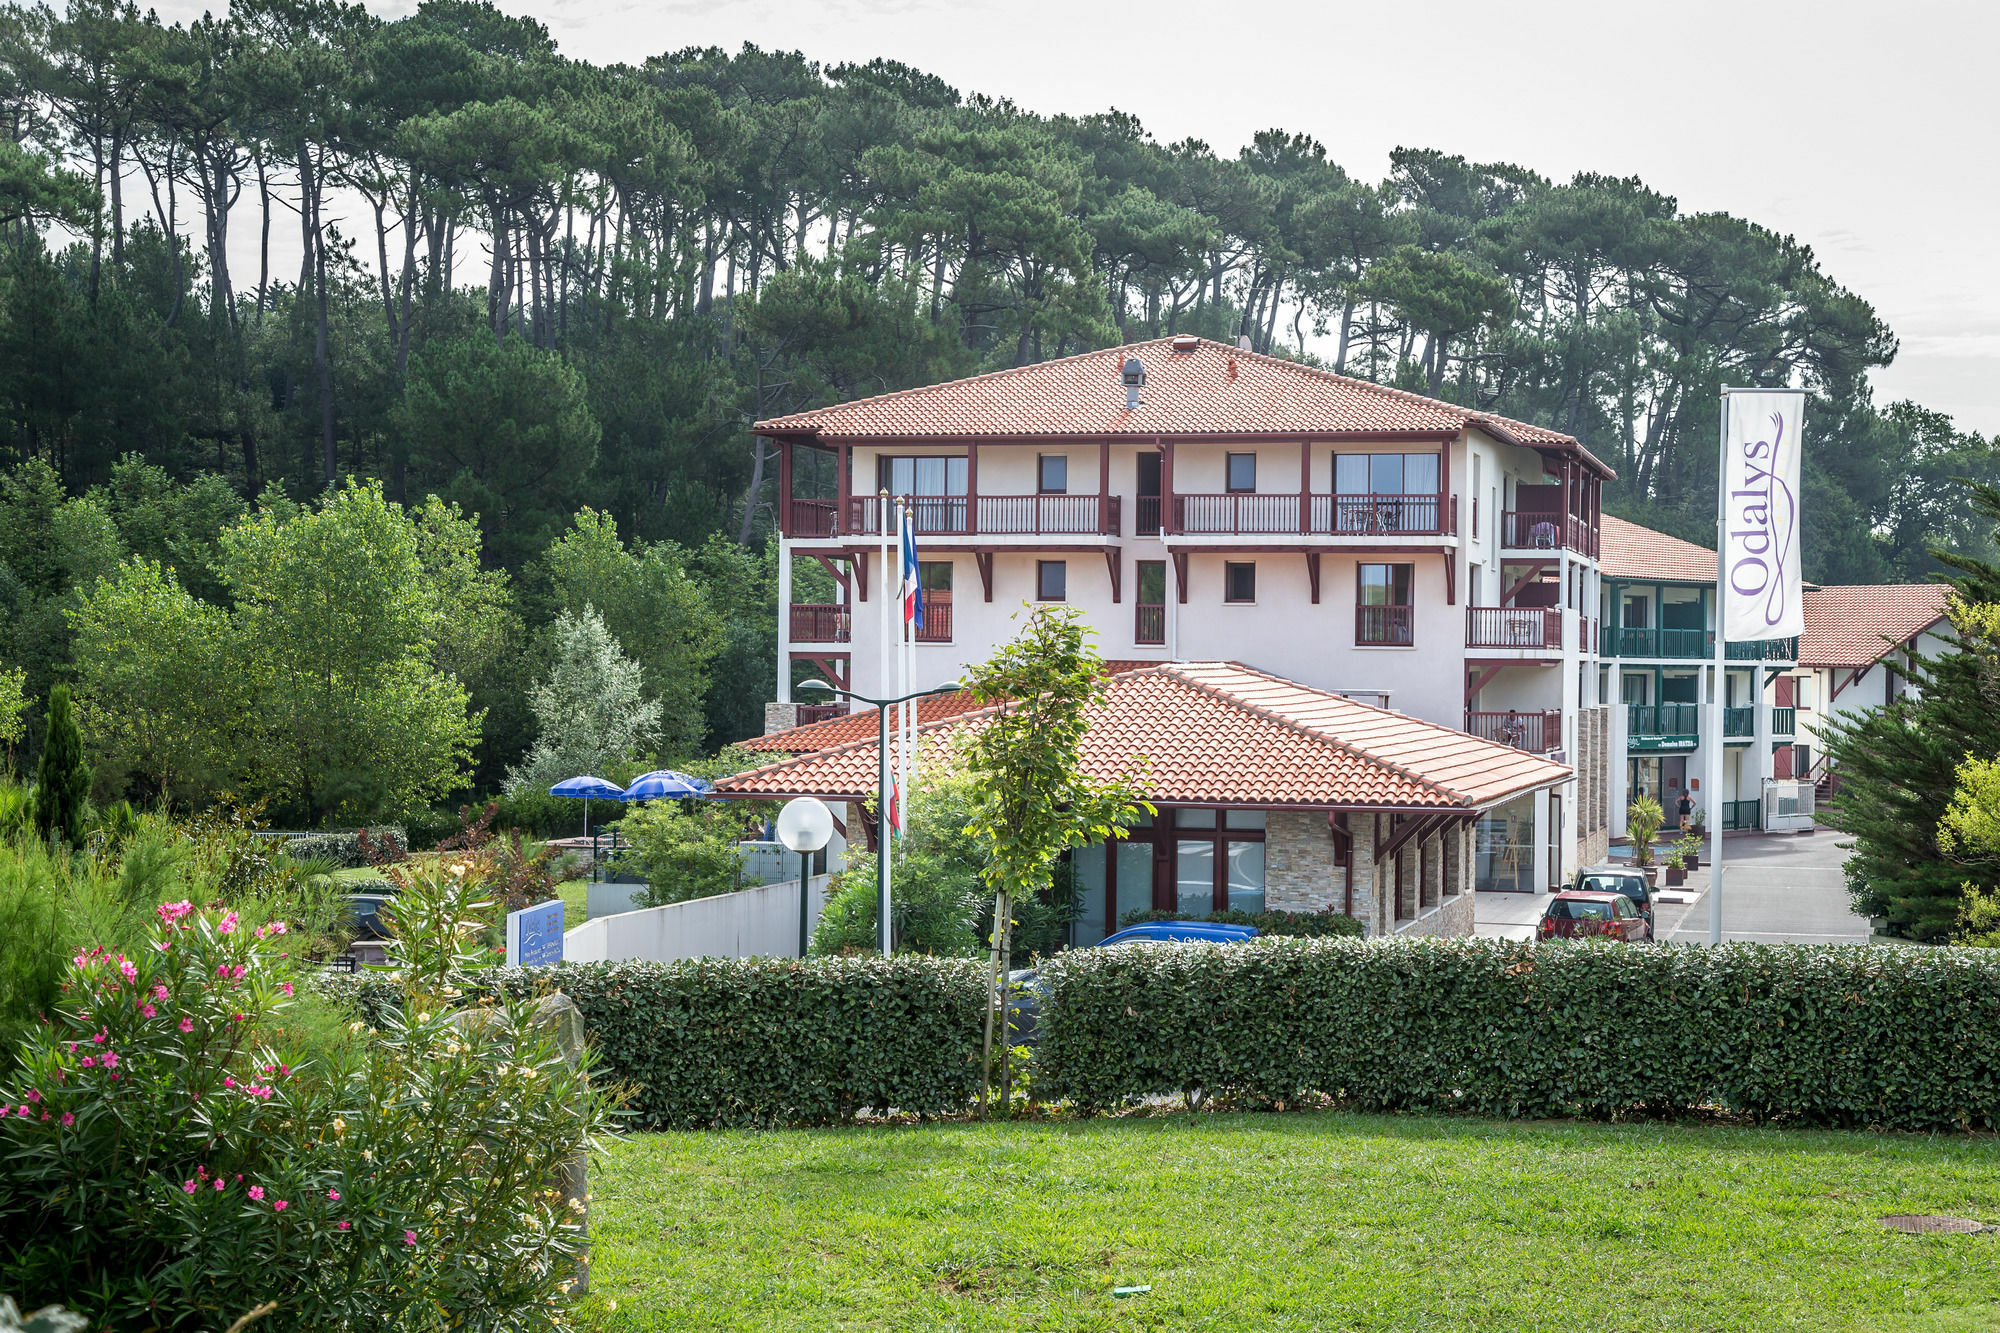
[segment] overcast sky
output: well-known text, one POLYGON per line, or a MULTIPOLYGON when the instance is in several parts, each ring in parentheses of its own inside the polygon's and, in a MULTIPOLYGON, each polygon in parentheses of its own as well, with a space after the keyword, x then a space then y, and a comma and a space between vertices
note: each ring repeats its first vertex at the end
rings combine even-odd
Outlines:
MULTIPOLYGON (((890 57, 1039 112, 1135 112, 1162 143, 1193 135, 1230 154, 1263 127, 1313 134, 1352 175, 1379 180, 1396 145, 1433 147, 1477 160, 1508 160, 1561 180, 1580 170, 1639 176, 1689 210, 1725 210, 1810 243, 1830 275, 1871 302, 1902 340, 1896 363, 1875 377, 1879 402, 1911 397, 1985 434, 2000 433, 2000 124, 1992 86, 1992 55, 2000 46, 2000 8, 1989 3, 1709 2, 1493 4, 1491 0, 1407 0, 1399 4, 1034 0, 950 4, 929 0, 497 0, 502 9, 544 21, 568 56, 627 63, 692 44, 796 49, 825 64, 890 57)), ((167 0, 162 17, 183 20, 204 6, 167 0)), ((409 11, 410 4, 373 4, 385 16, 409 11)))

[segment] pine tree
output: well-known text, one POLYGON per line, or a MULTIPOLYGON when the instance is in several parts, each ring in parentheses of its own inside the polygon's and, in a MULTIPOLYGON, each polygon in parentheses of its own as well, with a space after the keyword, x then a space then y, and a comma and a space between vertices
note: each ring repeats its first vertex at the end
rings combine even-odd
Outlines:
POLYGON ((69 687, 60 683, 52 688, 48 702, 48 731, 39 764, 34 799, 34 812, 37 828, 44 838, 59 839, 70 847, 81 847, 84 834, 84 811, 91 779, 84 758, 69 687))
MULTIPOLYGON (((1990 759, 2000 755, 2000 691, 1996 691, 1991 646, 1955 631, 1950 648, 1932 658, 1916 653, 1892 666, 1916 687, 1909 693, 1846 724, 1829 727, 1823 743, 1839 784, 1823 821, 1855 838, 1845 873, 1856 912, 1886 918, 1893 934, 1920 941, 1941 942, 1950 937, 1969 891, 1988 892, 2000 887, 2000 865, 1983 856, 1948 855, 1939 847, 1938 830, 1956 788, 1959 765, 1969 757, 1990 759)), ((2000 603, 2000 564, 1937 550, 1935 556, 1960 572, 1950 581, 1960 601, 1977 607, 2000 603)), ((2000 520, 2000 490, 1980 483, 1972 487, 1972 507, 1987 519, 2000 520)))

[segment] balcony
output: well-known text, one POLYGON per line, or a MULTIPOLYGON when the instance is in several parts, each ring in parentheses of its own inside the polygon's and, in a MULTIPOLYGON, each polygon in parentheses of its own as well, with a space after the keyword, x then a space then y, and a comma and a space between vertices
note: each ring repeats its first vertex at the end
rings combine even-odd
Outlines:
POLYGON ((1562 646, 1562 611, 1556 608, 1524 607, 1472 607, 1467 609, 1468 623, 1466 645, 1470 648, 1520 648, 1560 651, 1562 646))
POLYGON ((1409 606, 1359 605, 1356 609, 1356 644, 1360 646, 1410 646, 1413 642, 1413 608, 1409 606))
POLYGON ((1743 739, 1753 737, 1755 732, 1755 707, 1729 707, 1724 709, 1724 738, 1743 739))
POLYGON ((1797 659, 1798 641, 1796 637, 1777 639, 1728 642, 1725 646, 1725 659, 1731 661, 1793 662, 1797 659))
MULTIPOLYGON (((1301 535, 1335 537, 1390 537, 1456 535, 1456 498, 1442 495, 1278 493, 1225 493, 1221 494, 1181 494, 1170 497, 1171 532, 1182 535, 1301 535)), ((1159 505, 1157 497, 1140 497, 1140 532, 1148 531, 1149 505, 1159 505)))
POLYGON ((1565 549, 1592 557, 1598 555, 1598 533, 1595 527, 1579 516, 1537 511, 1505 511, 1502 515, 1501 545, 1504 549, 1543 551, 1565 549))
POLYGON ((1779 737, 1788 737, 1796 734, 1796 710, 1792 707, 1774 707, 1771 711, 1771 735, 1779 737))
POLYGON ((1627 658, 1655 658, 1681 660, 1706 660, 1712 658, 1713 642, 1707 630, 1686 628, 1606 627, 1601 632, 1601 655, 1627 658))
MULTIPOLYGON (((1121 496, 1042 494, 1006 496, 909 496, 915 533, 921 536, 1119 536, 1121 523, 1121 496)), ((840 535, 880 536, 880 501, 874 498, 854 497, 848 501, 847 521, 840 535)))
POLYGON ((952 641, 953 619, 953 605, 949 593, 926 590, 923 594, 923 609, 922 624, 915 629, 914 640, 920 643, 948 643, 952 641))
POLYGON ((1656 705, 1629 704, 1628 708, 1627 750, 1691 750, 1697 745, 1699 734, 1699 708, 1694 703, 1667 703, 1656 705))
POLYGON ((787 535, 796 538, 824 538, 836 535, 836 522, 837 500, 795 499, 788 501, 789 521, 786 529, 787 535))
POLYGON ((847 705, 843 703, 796 704, 797 714, 797 725, 803 726, 832 719, 844 715, 847 711, 847 705))
POLYGON ((798 644, 847 643, 851 640, 851 611, 847 606, 828 604, 794 604, 789 609, 791 642, 798 644))
POLYGON ((1141 645, 1163 645, 1165 641, 1166 608, 1164 604, 1142 604, 1135 605, 1135 643, 1141 645))
POLYGON ((1492 711, 1466 711, 1464 728, 1467 733, 1531 753, 1546 754, 1562 746, 1562 716, 1558 710, 1532 712, 1492 711))

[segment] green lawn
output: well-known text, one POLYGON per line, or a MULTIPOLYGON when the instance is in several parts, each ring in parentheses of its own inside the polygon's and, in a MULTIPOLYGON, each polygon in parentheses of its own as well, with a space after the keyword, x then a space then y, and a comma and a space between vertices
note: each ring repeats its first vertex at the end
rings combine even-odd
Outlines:
POLYGON ((2000 1222, 2000 1140, 1637 1125, 1522 1124, 1334 1115, 1210 1115, 1058 1124, 634 1136, 593 1167, 594 1289, 581 1311, 591 1329, 1076 1330, 1121 1329, 1336 1330, 1914 1330, 1925 1333, 2000 1329, 2000 1234, 1906 1237, 1880 1227, 1880 1214, 1934 1211, 2000 1222), (1110 1288, 1144 1283, 1151 1292, 1117 1300, 1110 1288))

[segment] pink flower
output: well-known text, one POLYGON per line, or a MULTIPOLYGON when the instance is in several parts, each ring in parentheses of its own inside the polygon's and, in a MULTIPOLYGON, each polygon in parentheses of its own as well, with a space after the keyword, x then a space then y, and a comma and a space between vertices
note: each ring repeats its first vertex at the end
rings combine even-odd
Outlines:
POLYGON ((234 1088, 236 1084, 232 1076, 226 1076, 223 1082, 223 1086, 227 1088, 234 1088))
POLYGON ((232 1016, 232 1021, 240 1022, 244 1020, 244 1014, 240 1013, 234 1013, 232 1016))
POLYGON ((216 972, 217 978, 227 979, 229 975, 229 966, 226 964, 218 965, 216 972))
POLYGON ((30 1089, 27 1094, 27 1100, 31 1103, 38 1103, 43 1099, 38 1089, 30 1089))
POLYGON ((120 966, 120 971, 126 980, 135 980, 137 972, 136 966, 131 962, 121 957, 120 966))
POLYGON ((406 1230, 404 1234, 404 1240, 406 1245, 413 1246, 417 1243, 417 1233, 413 1230, 406 1230))
POLYGON ((143 1016, 150 1019, 156 1016, 157 1012, 154 1006, 150 1003, 142 1006, 141 1011, 143 1016))
POLYGON ((87 955, 81 951, 73 957, 73 964, 80 968, 87 967, 90 961, 87 955))
POLYGON ((231 973, 232 977, 236 979, 242 978, 247 970, 245 964, 238 964, 233 967, 231 973))
POLYGON ((288 982, 284 982, 280 984, 281 991, 288 997, 292 997, 294 993, 294 988, 293 983, 288 982))
POLYGON ((220 1192, 226 1190, 226 1184, 222 1179, 218 1178, 213 1183, 213 1187, 215 1191, 220 1192))
POLYGON ((195 1193, 197 1187, 196 1182, 192 1179, 188 1179, 182 1186, 184 1193, 191 1195, 195 1193))
POLYGON ((248 1195, 252 1200, 261 1201, 264 1196, 264 1189, 259 1185, 252 1185, 248 1191, 248 1195))
POLYGON ((349 1230, 351 1225, 349 1221, 342 1220, 337 1223, 337 1229, 341 1231, 345 1231, 349 1230))
POLYGON ((207 1179, 207 1174, 205 1166, 198 1166, 197 1173, 197 1179, 207 1179))
POLYGON ((185 1034, 193 1032, 193 1023, 191 1018, 184 1017, 177 1026, 179 1031, 185 1034))
POLYGON ((19 1118, 29 1118, 32 1113, 31 1108, 26 1102, 19 1105, 16 1113, 19 1118))
POLYGON ((227 935, 235 932, 238 922, 238 914, 234 911, 229 911, 218 926, 219 934, 227 935))
POLYGON ((152 994, 156 1000, 164 1001, 169 998, 169 992, 167 986, 163 984, 156 984, 153 988, 152 994))
POLYGON ((107 1051, 102 1058, 102 1063, 105 1068, 115 1068, 119 1061, 119 1057, 115 1051, 107 1051))
POLYGON ((329 1189, 327 1192, 327 1198, 331 1201, 338 1202, 341 1197, 337 1189, 329 1189))
POLYGON ((75 1118, 74 1113, 64 1112, 60 1118, 60 1124, 64 1127, 69 1127, 74 1124, 75 1118))
POLYGON ((93 1042, 100 1045, 105 1043, 108 1035, 108 1030, 100 1030, 92 1039, 93 1042))
POLYGON ((86 1056, 79 1062, 80 1066, 85 1068, 94 1067, 96 1063, 95 1057, 90 1056, 86 1056))
POLYGON ((275 1211, 283 1212, 288 1205, 286 1200, 280 1199, 274 1202, 273 1206, 275 1211))

